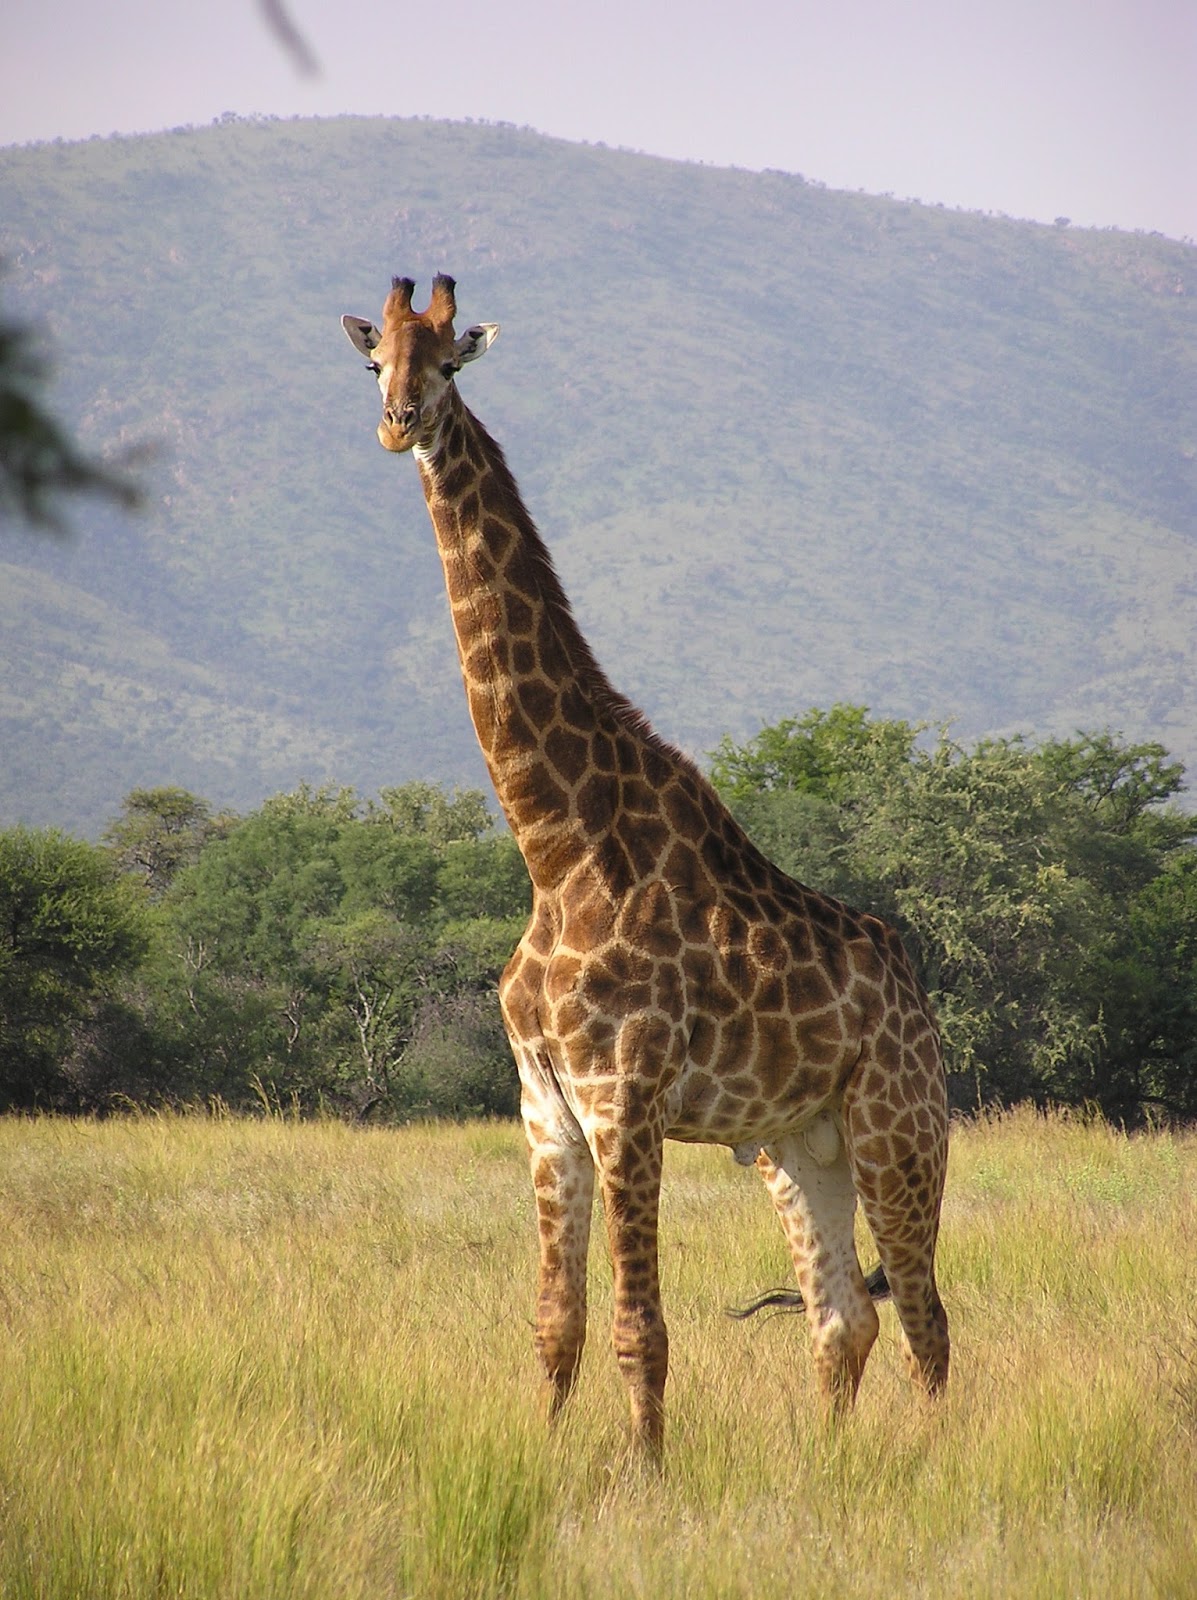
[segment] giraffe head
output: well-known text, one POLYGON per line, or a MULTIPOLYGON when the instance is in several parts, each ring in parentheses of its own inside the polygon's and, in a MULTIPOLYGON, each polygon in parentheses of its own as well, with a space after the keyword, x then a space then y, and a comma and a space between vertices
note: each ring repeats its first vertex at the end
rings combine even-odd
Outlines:
POLYGON ((414 281, 396 276, 384 305, 382 330, 363 318, 344 315, 341 324, 354 347, 366 358, 369 370, 376 374, 383 402, 383 417, 377 431, 382 446, 398 454, 417 446, 428 446, 435 439, 459 368, 482 355, 497 336, 500 328, 492 323, 474 325, 458 338, 452 325, 456 310, 453 278, 442 274, 435 277, 429 307, 419 314, 410 307, 414 281))

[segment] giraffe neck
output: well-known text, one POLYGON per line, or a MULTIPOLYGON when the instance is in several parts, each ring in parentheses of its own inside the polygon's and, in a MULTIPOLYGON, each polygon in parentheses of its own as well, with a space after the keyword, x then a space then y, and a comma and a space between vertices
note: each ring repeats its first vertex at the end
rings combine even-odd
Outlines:
POLYGON ((471 717, 495 790, 538 888, 551 888, 594 838, 599 813, 609 819, 619 802, 617 774, 637 745, 664 750, 633 707, 610 687, 575 622, 546 547, 524 505, 501 449, 453 391, 435 442, 416 454, 441 557, 471 717))

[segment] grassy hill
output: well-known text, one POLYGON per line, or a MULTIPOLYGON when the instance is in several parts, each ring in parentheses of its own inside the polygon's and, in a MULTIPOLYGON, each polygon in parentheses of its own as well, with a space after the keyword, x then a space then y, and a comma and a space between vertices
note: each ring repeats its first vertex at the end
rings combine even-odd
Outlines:
POLYGON ((962 737, 1019 727, 1039 734, 1106 725, 1197 759, 1197 253, 1163 237, 1053 228, 826 190, 792 175, 721 170, 559 142, 513 127, 352 118, 329 121, 226 121, 202 130, 0 150, 0 243, 7 310, 42 327, 56 368, 55 406, 93 449, 136 440, 156 443, 149 510, 137 517, 84 505, 69 543, 0 530, 0 816, 98 832, 134 784, 179 783, 240 809, 300 780, 351 782, 366 791, 414 777, 483 783, 459 680, 434 546, 412 464, 385 456, 373 439, 378 395, 337 326, 342 310, 375 316, 392 272, 455 274, 462 319, 501 321, 503 340, 461 380, 466 399, 503 443, 601 661, 665 734, 697 753, 807 705, 858 699, 881 713, 954 722, 962 737))

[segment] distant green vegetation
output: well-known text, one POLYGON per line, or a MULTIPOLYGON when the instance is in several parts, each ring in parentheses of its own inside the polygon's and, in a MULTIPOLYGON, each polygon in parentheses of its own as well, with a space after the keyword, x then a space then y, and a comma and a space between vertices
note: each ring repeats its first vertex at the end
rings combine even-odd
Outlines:
MULTIPOLYGON (((521 933, 531 896, 515 841, 493 827, 481 794, 412 783, 363 803, 350 789, 300 789, 238 819, 177 788, 132 792, 101 847, 23 827, 0 834, 0 1108, 81 1110, 215 1101, 234 1108, 326 1109, 393 1118, 515 1113, 518 1090, 494 995, 497 977, 521 933)), ((772 726, 741 746, 726 740, 714 757, 713 778, 755 839, 792 875, 895 922, 941 1017, 954 1102, 967 1110, 1022 1101, 1093 1107, 1127 1124, 1197 1117, 1197 820, 1174 805, 1184 771, 1162 748, 1082 735, 1067 741, 985 740, 970 748, 844 704, 772 726)))
POLYGON ((98 1111, 124 1105, 216 1101, 239 1108, 281 1105, 367 1114, 379 1105, 391 1116, 513 1114, 517 1105, 514 1072, 495 1003, 495 980, 522 930, 531 899, 523 863, 510 835, 495 833, 479 792, 448 796, 429 785, 409 784, 362 805, 351 791, 301 791, 275 797, 250 817, 213 816, 205 802, 177 788, 133 792, 101 848, 47 830, 0 833, 0 1106, 98 1111))
POLYGON ((344 117, 333 121, 226 121, 206 129, 0 150, 0 252, 6 319, 34 333, 55 376, 52 402, 90 460, 144 440, 158 447, 140 517, 101 502, 72 508, 69 544, 0 532, 0 821, 57 825, 96 839, 128 791, 168 781, 245 814, 279 791, 349 782, 362 794, 422 778, 469 788, 485 781, 464 705, 432 538, 411 463, 386 458, 373 440, 378 396, 337 327, 341 311, 376 313, 392 271, 456 274, 463 316, 503 323, 495 353, 461 380, 467 399, 504 445, 600 660, 666 735, 697 752, 807 705, 853 700, 907 721, 951 719, 960 739, 1019 728, 1067 738, 1080 726, 1163 743, 1191 768, 1197 759, 1197 254, 1167 238, 1045 227, 825 189, 791 174, 726 171, 564 143, 510 127, 344 117))

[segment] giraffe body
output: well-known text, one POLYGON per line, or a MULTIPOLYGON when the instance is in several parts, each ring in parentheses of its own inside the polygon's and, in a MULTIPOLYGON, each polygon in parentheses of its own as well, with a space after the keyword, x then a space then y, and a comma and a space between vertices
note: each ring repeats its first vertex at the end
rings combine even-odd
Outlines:
POLYGON ((384 404, 378 438, 390 451, 414 450, 442 561, 471 717, 500 802, 525 857, 533 887, 533 915, 499 985, 503 1015, 518 1067, 541 1242, 536 1339, 555 1415, 574 1386, 586 1331, 586 1265, 595 1178, 600 1184, 615 1281, 614 1347, 630 1393, 634 1441, 655 1454, 661 1447, 668 1344, 658 1284, 657 1219, 664 1139, 721 1143, 762 1172, 790 1246, 811 1330, 820 1391, 834 1408, 850 1405, 879 1325, 852 1241, 858 1199, 882 1257, 914 1377, 932 1393, 944 1385, 948 1364, 947 1325, 933 1270, 946 1158, 946 1098, 937 1027, 897 935, 885 925, 788 878, 751 843, 694 764, 653 733, 640 713, 610 686, 584 640, 500 449, 459 399, 455 371, 486 350, 499 330, 482 324, 455 338, 453 280, 438 277, 427 312, 411 311, 411 280, 395 279, 380 330, 361 318, 343 318, 347 334, 377 374, 384 404))

